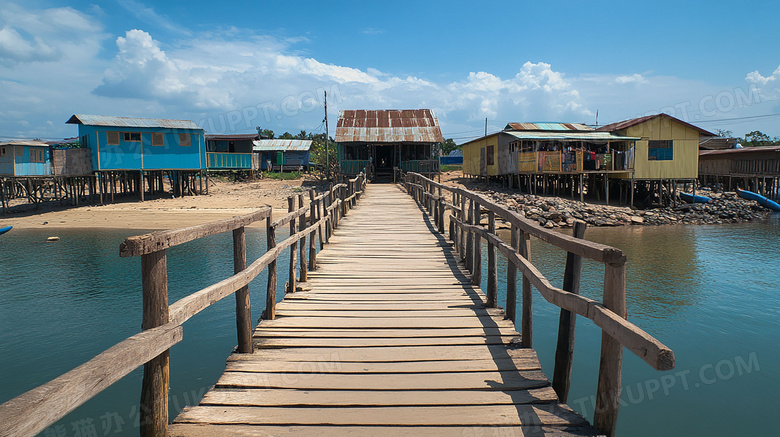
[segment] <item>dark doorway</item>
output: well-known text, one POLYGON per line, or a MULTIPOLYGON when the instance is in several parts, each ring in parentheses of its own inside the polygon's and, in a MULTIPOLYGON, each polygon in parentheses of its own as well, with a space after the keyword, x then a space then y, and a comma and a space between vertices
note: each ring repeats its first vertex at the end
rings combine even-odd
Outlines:
POLYGON ((395 166, 395 155, 394 153, 395 147, 391 145, 386 146, 374 146, 374 150, 375 182, 384 183, 391 183, 393 180, 393 170, 395 166))

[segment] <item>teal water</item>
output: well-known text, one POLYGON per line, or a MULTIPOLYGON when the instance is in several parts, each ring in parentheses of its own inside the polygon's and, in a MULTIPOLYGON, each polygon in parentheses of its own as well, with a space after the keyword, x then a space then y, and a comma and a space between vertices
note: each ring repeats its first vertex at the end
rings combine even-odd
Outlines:
MULTIPOLYGON (((780 273, 780 216, 776 215, 767 222, 737 225, 600 228, 587 229, 586 238, 624 249, 628 256, 628 318, 676 351, 677 365, 673 371, 658 372, 626 350, 623 375, 624 393, 617 433, 629 436, 692 436, 774 435, 772 414, 780 405, 777 394, 780 390, 780 295, 777 283, 780 273)), ((14 230, 0 239, 0 402, 6 401, 81 364, 107 348, 140 330, 141 299, 140 259, 118 257, 118 243, 138 231, 56 231, 62 239, 59 243, 43 243, 52 232, 14 230)), ((184 324, 184 340, 171 349, 171 418, 185 405, 195 405, 223 371, 226 359, 236 344, 234 300, 229 296, 184 324)), ((136 435, 141 373, 138 369, 48 429, 45 436, 136 435)), ((232 274, 232 239, 230 233, 206 238, 169 250, 170 302, 232 274)), ((575 358, 569 404, 592 420, 601 333, 587 319, 578 319, 575 358)), ((551 377, 559 311, 536 293, 534 300, 535 345, 546 374, 551 377)), ((532 259, 555 286, 561 284, 565 253, 532 239, 532 259)), ((604 267, 585 261, 581 293, 600 300, 604 267)), ((263 273, 250 287, 254 321, 259 318, 265 298, 265 277, 263 273)), ((248 260, 254 260, 264 251, 264 232, 247 229, 248 260)), ((500 278, 504 278, 505 264, 499 256, 500 278)), ((503 280, 499 288, 500 304, 505 300, 503 280)), ((276 294, 282 298, 283 279, 276 294)))
MULTIPOLYGON (((119 258, 118 247, 123 238, 144 232, 113 230, 76 231, 56 230, 14 230, 0 239, 0 373, 0 404, 74 368, 122 340, 140 331, 141 319, 141 291, 140 258, 119 258), (43 242, 50 235, 61 236, 61 241, 54 243, 43 242)), ((197 404, 223 371, 226 359, 236 345, 235 302, 231 295, 184 323, 184 340, 171 348, 170 364, 170 417, 174 417, 184 406, 197 404)), ((41 435, 62 437, 71 436, 138 435, 138 410, 142 372, 139 368, 65 417, 41 435)), ((171 303, 191 293, 232 275, 232 232, 205 238, 168 250, 169 299, 171 303)), ((266 276, 264 271, 249 287, 253 320, 258 320, 265 303, 266 276)), ((251 262, 265 252, 265 233, 261 230, 247 228, 247 259, 251 262)), ((280 279, 277 297, 282 299, 284 280, 280 279)), ((287 266, 286 254, 279 261, 279 266, 287 266)))

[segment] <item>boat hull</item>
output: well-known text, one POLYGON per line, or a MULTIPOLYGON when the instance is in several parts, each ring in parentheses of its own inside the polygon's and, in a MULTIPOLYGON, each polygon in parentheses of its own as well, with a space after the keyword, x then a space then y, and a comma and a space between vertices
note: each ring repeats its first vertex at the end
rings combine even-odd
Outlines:
POLYGON ((710 197, 698 195, 694 195, 689 193, 682 192, 678 194, 682 200, 688 203, 710 203, 713 201, 710 197))
POLYGON ((740 197, 758 202, 760 205, 765 207, 774 211, 780 211, 780 204, 769 199, 764 196, 757 193, 745 190, 739 190, 738 188, 737 192, 740 197))
POLYGON ((12 226, 8 226, 0 228, 0 235, 1 235, 9 231, 14 227, 12 226))

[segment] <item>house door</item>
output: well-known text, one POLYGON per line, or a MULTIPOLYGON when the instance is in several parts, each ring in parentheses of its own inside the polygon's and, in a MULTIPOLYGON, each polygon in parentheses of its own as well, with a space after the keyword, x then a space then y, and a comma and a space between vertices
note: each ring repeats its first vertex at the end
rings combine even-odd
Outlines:
POLYGON ((487 175, 486 154, 486 149, 481 147, 480 152, 480 174, 481 176, 485 176, 487 175))

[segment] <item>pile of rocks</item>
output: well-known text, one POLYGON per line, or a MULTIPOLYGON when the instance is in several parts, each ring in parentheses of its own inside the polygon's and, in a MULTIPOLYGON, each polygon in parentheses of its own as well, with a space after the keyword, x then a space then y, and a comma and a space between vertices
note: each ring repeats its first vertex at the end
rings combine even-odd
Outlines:
POLYGON ((706 204, 688 204, 680 201, 676 206, 644 210, 637 210, 632 208, 590 204, 556 197, 542 197, 542 196, 485 191, 483 194, 513 211, 517 212, 547 228, 572 226, 575 220, 582 220, 593 226, 653 225, 672 224, 713 224, 747 222, 765 217, 770 211, 754 202, 740 198, 734 193, 705 194, 713 198, 713 202, 706 204))

